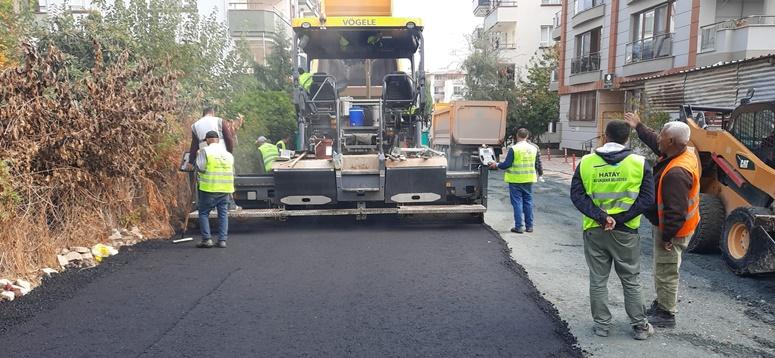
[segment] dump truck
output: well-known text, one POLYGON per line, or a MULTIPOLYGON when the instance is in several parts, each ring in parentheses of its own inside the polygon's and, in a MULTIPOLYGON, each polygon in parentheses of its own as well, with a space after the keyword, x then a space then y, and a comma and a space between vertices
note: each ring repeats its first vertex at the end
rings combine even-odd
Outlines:
POLYGON ((292 54, 294 59, 303 59, 299 65, 311 73, 311 84, 307 89, 299 81, 300 74, 295 65, 293 101, 296 111, 297 130, 293 153, 286 155, 287 160, 274 162, 270 173, 255 173, 242 171, 238 157, 233 199, 241 209, 231 213, 231 217, 253 217, 282 218, 298 216, 352 215, 360 219, 379 214, 418 215, 423 214, 460 215, 481 220, 486 209, 487 169, 483 167, 449 168, 447 154, 422 145, 423 129, 430 126, 425 105, 425 44, 422 19, 393 17, 391 1, 328 1, 324 2, 321 17, 293 18, 292 54))
POLYGON ((701 165, 700 223, 688 245, 688 250, 694 252, 707 252, 720 250, 725 263, 735 274, 745 275, 775 272, 775 210, 773 199, 775 195, 775 101, 753 103, 745 99, 735 108, 682 105, 680 109, 680 119, 691 127, 691 146, 695 148, 701 165))
POLYGON ((496 146, 501 146, 505 135, 507 123, 507 101, 454 101, 449 103, 435 105, 432 115, 432 145, 435 150, 443 152, 448 159, 448 168, 460 171, 472 171, 491 160, 491 149, 496 146))

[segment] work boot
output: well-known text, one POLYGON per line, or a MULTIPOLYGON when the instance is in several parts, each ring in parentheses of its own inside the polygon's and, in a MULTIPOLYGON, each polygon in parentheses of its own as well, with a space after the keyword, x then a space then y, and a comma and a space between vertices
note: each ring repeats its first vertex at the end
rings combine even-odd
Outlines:
POLYGON ((219 240, 217 244, 217 247, 220 248, 226 248, 227 246, 226 241, 224 240, 219 240))
POLYGON ((609 329, 596 326, 594 326, 593 329, 593 333, 598 336, 603 337, 608 337, 609 335, 609 329))
POLYGON ((655 326, 661 328, 674 328, 676 324, 675 315, 672 313, 663 309, 657 305, 652 312, 648 314, 648 321, 655 326))
POLYGON ((653 315, 658 307, 658 303, 657 300, 654 300, 651 305, 646 311, 646 315, 653 315))
POLYGON ((196 246, 199 248, 210 248, 214 247, 214 244, 212 240, 210 239, 203 239, 201 243, 196 246))
POLYGON ((517 229, 519 228, 511 228, 510 230, 512 233, 523 234, 524 232, 521 228, 517 229))
POLYGON ((646 323, 641 325, 633 326, 633 338, 636 340, 645 340, 654 334, 654 328, 651 323, 646 323))

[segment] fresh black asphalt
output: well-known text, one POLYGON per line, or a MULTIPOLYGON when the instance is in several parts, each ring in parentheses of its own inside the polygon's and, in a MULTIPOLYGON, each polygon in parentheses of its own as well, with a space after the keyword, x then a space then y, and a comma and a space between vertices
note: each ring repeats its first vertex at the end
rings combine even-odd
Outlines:
POLYGON ((559 320, 553 307, 536 291, 520 267, 511 262, 502 240, 484 225, 445 223, 431 224, 372 218, 362 223, 350 218, 233 223, 228 249, 196 249, 193 242, 174 245, 167 241, 151 241, 126 249, 95 269, 67 272, 46 282, 23 299, 0 305, 0 349, 4 357, 446 357, 572 357, 581 355, 564 322, 559 320))

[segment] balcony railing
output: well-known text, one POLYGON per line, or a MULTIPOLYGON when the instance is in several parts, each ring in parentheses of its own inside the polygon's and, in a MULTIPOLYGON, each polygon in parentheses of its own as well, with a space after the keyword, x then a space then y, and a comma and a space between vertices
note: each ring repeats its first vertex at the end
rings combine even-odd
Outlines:
POLYGON ((700 52, 710 52, 715 50, 716 40, 716 32, 723 30, 731 30, 753 25, 775 25, 775 16, 755 15, 742 18, 723 21, 701 27, 701 41, 700 52))
POLYGON ((604 0, 575 0, 574 5, 575 14, 577 14, 596 7, 604 4, 604 0))
POLYGON ((562 1, 560 0, 541 0, 541 4, 544 5, 561 5, 562 3, 562 1))
POLYGON ((631 42, 626 45, 626 63, 634 63, 651 60, 671 56, 672 52, 672 33, 666 33, 662 34, 659 34, 652 37, 642 39, 631 42))
POLYGON ((572 59, 571 68, 571 74, 576 74, 595 71, 600 71, 600 53, 598 52, 593 53, 572 59))
POLYGON ((485 16, 491 7, 491 0, 473 0, 473 11, 475 16, 485 16))
POLYGON ((493 48, 496 49, 505 50, 512 49, 516 49, 516 43, 510 42, 495 41, 493 44, 493 48))

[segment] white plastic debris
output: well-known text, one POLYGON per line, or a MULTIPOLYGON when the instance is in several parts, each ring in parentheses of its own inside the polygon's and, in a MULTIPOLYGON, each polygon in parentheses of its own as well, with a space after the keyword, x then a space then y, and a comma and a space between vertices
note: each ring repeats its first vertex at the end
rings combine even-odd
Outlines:
POLYGON ((7 301, 12 301, 15 299, 15 295, 13 292, 9 291, 2 291, 0 294, 0 299, 7 301))
POLYGON ((42 271, 44 275, 49 276, 53 275, 54 274, 58 273, 58 271, 51 268, 44 268, 40 271, 42 271))
POLYGON ((31 283, 25 280, 19 279, 18 279, 13 283, 17 286, 25 289, 29 291, 30 289, 31 291, 32 287, 31 283))

